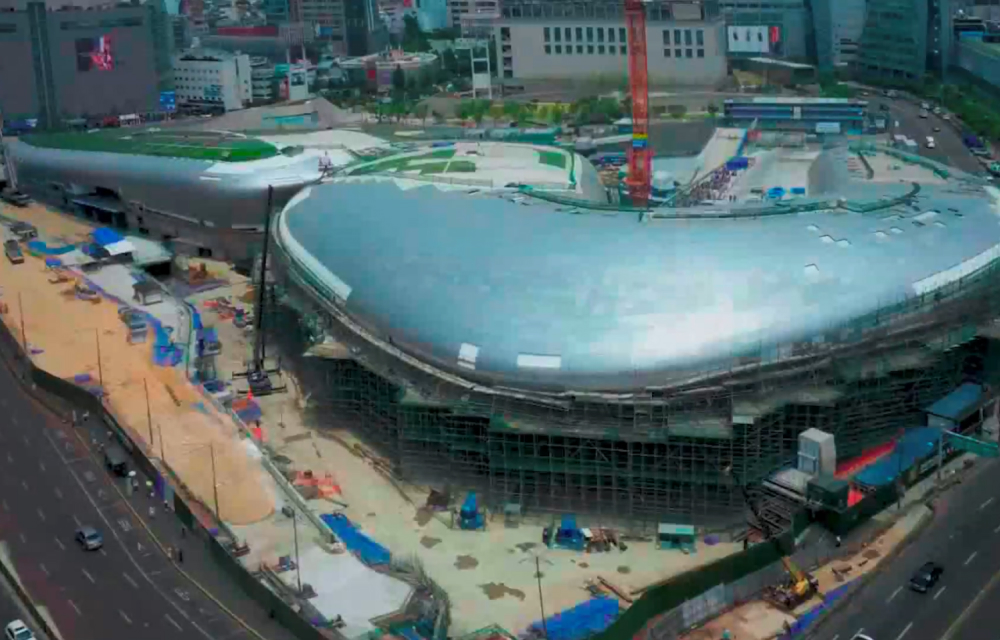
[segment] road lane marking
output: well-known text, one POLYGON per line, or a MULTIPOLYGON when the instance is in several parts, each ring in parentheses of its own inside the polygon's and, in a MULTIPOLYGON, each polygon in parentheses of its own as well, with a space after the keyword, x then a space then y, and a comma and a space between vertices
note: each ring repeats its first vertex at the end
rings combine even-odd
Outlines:
POLYGON ((44 563, 43 563, 39 565, 39 566, 42 572, 47 576, 51 575, 50 574, 47 568, 44 563))
POLYGON ((912 627, 913 626, 913 622, 911 621, 903 630, 897 637, 896 640, 902 640, 902 639, 909 631, 912 627))
POLYGON ((963 566, 968 566, 976 556, 978 552, 974 551, 963 564, 963 566))
POLYGON ((128 574, 123 572, 123 574, 122 574, 125 579, 134 589, 138 589, 138 585, 128 574))
POLYGON ((82 616, 82 613, 78 606, 71 600, 68 600, 69 605, 72 607, 78 616, 82 616))
POLYGON ((107 555, 107 554, 103 547, 102 547, 98 550, 101 555, 106 557, 107 555))
POLYGON ((55 542, 59 546, 61 550, 65 550, 66 548, 65 546, 59 538, 54 538, 55 542))
POLYGON ((839 636, 839 634, 835 635, 832 639, 833 640, 838 640, 839 636))
POLYGON ((164 616, 170 624, 172 624, 179 632, 183 632, 183 630, 181 626, 168 614, 164 614, 164 616))
POLYGON ((43 522, 47 520, 44 513, 41 508, 37 508, 37 512, 40 518, 43 522))
POLYGON ((92 575, 87 572, 86 569, 81 568, 81 571, 86 578, 93 584, 96 584, 96 582, 92 575))
POLYGON ((899 586, 887 599, 886 602, 887 604, 891 602, 901 591, 903 587, 899 586))
POLYGON ((72 518, 77 527, 82 527, 82 523, 78 517, 74 514, 72 518))
POLYGON ((47 469, 44 463, 40 461, 39 464, 40 469, 43 473, 47 471, 47 469))
POLYGON ((54 487, 54 492, 57 498, 61 500, 64 497, 61 491, 57 486, 55 489, 54 487))
POLYGON ((998 527, 994 529, 994 533, 1000 533, 1000 526, 998 526, 998 527))
POLYGON ((30 442, 28 437, 25 435, 24 437, 23 435, 23 440, 26 446, 30 446, 30 442))
POLYGON ((994 501, 994 497, 991 497, 985 501, 979 506, 979 510, 983 510, 984 509, 988 506, 994 501))
POLYGON ((119 612, 121 616, 125 622, 131 625, 132 621, 128 616, 123 610, 119 610, 119 612))
POLYGON ((8 463, 13 463, 13 459, 12 455, 8 452, 6 455, 6 456, 8 463))
POLYGON ((5 512, 8 511, 9 511, 9 507, 5 499, 2 502, 2 507, 5 512))
POLYGON ((21 540, 22 544, 25 543, 26 543, 26 537, 24 533, 19 533, 19 539, 21 540))
POLYGON ((29 490, 29 487, 27 482, 25 481, 27 480, 22 480, 21 484, 25 491, 29 490))
POLYGON ((933 600, 937 600, 940 596, 945 590, 947 586, 943 586, 933 597, 933 600))

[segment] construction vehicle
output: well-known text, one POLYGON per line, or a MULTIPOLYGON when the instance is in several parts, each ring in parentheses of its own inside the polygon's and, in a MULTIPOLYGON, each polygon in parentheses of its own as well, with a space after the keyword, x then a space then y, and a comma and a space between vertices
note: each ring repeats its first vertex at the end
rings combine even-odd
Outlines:
POLYGON ((458 512, 458 525, 461 530, 476 530, 485 529, 485 515, 479 510, 477 496, 475 492, 468 492, 466 498, 458 512))
POLYGON ((555 547, 579 551, 584 551, 587 546, 587 537, 583 529, 578 527, 574 515, 567 514, 563 516, 558 527, 556 527, 554 521, 551 526, 543 529, 543 542, 550 548, 555 547))
MULTIPOLYGON (((768 594, 768 598, 781 607, 790 611, 819 594, 818 582, 815 577, 801 570, 788 555, 783 554, 781 561, 790 578, 790 583, 772 589, 768 594)), ((750 510, 755 520, 753 526, 759 529, 764 537, 764 541, 774 543, 782 553, 779 539, 774 533, 771 525, 766 519, 762 517, 756 503, 750 495, 742 481, 730 467, 726 471, 737 485, 747 506, 750 510)))

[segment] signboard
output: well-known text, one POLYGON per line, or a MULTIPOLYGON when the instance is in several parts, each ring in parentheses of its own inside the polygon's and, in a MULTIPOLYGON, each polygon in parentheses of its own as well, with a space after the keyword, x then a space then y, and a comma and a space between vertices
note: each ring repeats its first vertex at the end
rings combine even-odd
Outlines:
POLYGON ((815 126, 815 133, 820 134, 841 134, 841 126, 839 122, 818 122, 815 126))
POLYGON ((459 50, 484 48, 488 46, 487 40, 485 40, 470 38, 457 38, 455 42, 454 48, 459 50))
POLYGON ((161 110, 171 112, 176 110, 176 91, 164 91, 160 93, 159 103, 161 110))
POLYGON ((753 25, 727 26, 727 44, 729 53, 768 54, 782 55, 781 27, 776 26, 753 25))

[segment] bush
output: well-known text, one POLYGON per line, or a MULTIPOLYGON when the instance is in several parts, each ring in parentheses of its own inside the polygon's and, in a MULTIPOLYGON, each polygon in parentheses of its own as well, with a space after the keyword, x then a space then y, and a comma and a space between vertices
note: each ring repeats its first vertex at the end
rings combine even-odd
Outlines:
POLYGON ((687 111, 687 107, 683 105, 670 105, 667 107, 667 111, 670 116, 675 119, 681 119, 686 115, 687 111))

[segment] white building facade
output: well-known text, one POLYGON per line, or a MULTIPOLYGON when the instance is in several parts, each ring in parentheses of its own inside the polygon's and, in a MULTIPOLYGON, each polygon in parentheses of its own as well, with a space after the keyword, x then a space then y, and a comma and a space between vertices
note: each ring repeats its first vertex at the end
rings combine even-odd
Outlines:
POLYGON ((173 70, 177 103, 183 105, 194 106, 227 111, 237 110, 247 107, 253 99, 253 92, 250 57, 246 54, 234 54, 217 51, 196 50, 175 56, 173 60, 173 70))

